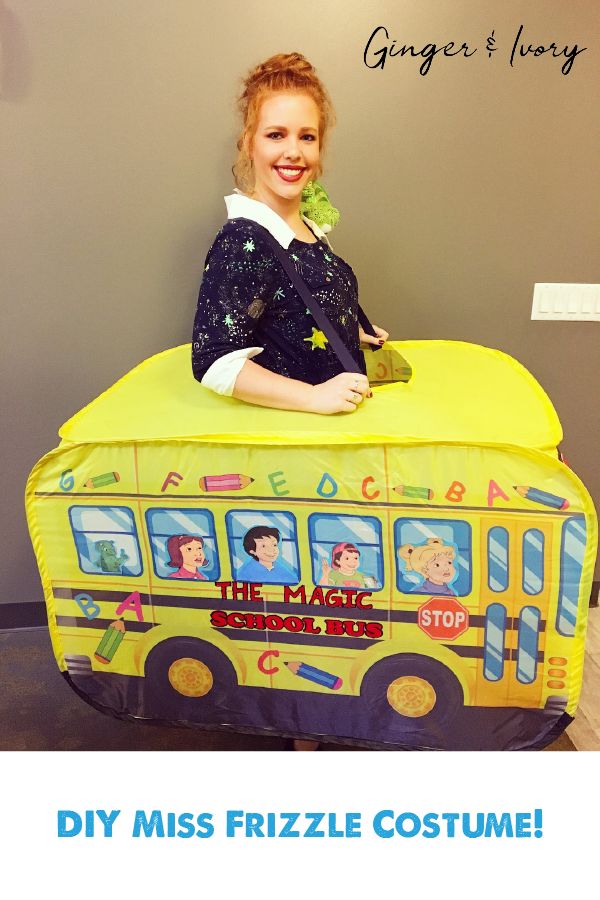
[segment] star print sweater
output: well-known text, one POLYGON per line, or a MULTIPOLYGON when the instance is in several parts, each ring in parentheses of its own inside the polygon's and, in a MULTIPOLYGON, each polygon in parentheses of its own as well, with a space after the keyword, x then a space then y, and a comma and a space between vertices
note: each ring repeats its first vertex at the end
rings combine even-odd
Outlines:
MULTIPOLYGON (((215 361, 235 351, 254 346, 261 357, 255 361, 275 373, 312 384, 321 383, 343 371, 343 367, 292 285, 257 224, 250 219, 236 218, 228 221, 218 234, 207 256, 194 325, 192 348, 192 366, 195 377, 200 381, 215 361)), ((358 335, 358 289, 356 277, 350 266, 319 239, 311 244, 294 239, 289 244, 287 251, 298 271, 349 349, 365 371, 358 335)))

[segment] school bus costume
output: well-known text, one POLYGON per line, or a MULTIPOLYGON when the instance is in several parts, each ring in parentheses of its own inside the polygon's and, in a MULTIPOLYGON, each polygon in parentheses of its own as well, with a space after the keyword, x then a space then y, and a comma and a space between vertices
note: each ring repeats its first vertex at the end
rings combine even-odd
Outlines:
POLYGON ((375 394, 351 415, 323 416, 255 407, 201 388, 189 370, 190 345, 166 351, 142 363, 61 427, 61 444, 34 466, 25 495, 29 525, 45 592, 50 631, 58 665, 73 688, 93 706, 120 716, 175 721, 193 726, 337 739, 372 746, 444 749, 525 749, 545 746, 573 719, 581 687, 586 621, 597 542, 597 519, 587 490, 556 452, 562 436, 557 414, 540 386, 520 364, 501 352, 457 341, 394 341, 366 359, 375 394))

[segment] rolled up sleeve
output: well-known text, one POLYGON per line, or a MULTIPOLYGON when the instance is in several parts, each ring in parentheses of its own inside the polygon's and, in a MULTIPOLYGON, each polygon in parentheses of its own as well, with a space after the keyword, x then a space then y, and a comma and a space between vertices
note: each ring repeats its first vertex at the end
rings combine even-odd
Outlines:
POLYGON ((232 396, 237 377, 245 362, 262 352, 263 347, 251 347, 234 351, 218 358, 209 368, 201 379, 201 383, 218 394, 232 396))

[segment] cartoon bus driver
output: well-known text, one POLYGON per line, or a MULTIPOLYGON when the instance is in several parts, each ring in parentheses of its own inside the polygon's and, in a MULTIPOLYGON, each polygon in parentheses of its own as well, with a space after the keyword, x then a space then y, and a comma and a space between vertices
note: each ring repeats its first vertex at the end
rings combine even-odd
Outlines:
POLYGON ((200 536, 186 534, 188 535, 172 535, 167 541, 167 549, 169 556, 168 565, 177 569, 168 575, 169 578, 196 580, 208 580, 206 576, 197 569, 210 564, 204 553, 204 541, 200 536))
POLYGON ((456 592, 450 587, 450 583, 455 579, 457 572, 453 561, 456 554, 455 547, 444 544, 442 539, 437 537, 429 537, 425 544, 419 545, 406 544, 398 547, 398 554, 406 562, 406 571, 413 571, 423 576, 425 581, 413 588, 414 592, 442 595, 456 596, 456 592))
POLYGON ((266 526, 254 526, 247 531, 243 539, 244 550, 251 558, 242 565, 236 577, 241 581, 256 583, 277 583, 284 582, 293 583, 297 580, 295 573, 284 563, 279 558, 279 543, 281 535, 278 528, 266 526))

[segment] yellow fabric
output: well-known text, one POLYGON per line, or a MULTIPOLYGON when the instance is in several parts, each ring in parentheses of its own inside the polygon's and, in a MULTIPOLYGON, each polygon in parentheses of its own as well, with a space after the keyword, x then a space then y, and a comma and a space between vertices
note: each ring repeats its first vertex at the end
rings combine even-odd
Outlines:
MULTIPOLYGON (((231 398, 216 395, 195 381, 191 372, 190 345, 173 348, 144 361, 63 425, 59 432, 62 439, 69 442, 142 441, 175 438, 191 438, 203 442, 273 444, 399 443, 425 441, 494 444, 500 443, 540 449, 555 448, 562 438, 560 422, 546 394, 526 369, 503 352, 466 343, 445 341, 390 342, 385 347, 402 353, 414 371, 409 383, 391 383, 373 387, 374 397, 364 401, 355 413, 330 416, 259 408, 231 398)), ((371 380, 376 380, 382 352, 365 351, 371 380)))
POLYGON ((537 744, 564 711, 574 715, 582 683, 586 623, 597 541, 597 519, 590 496, 576 474, 559 460, 555 449, 562 436, 559 420, 545 392, 519 363, 497 350, 450 341, 389 342, 381 353, 365 352, 375 396, 349 415, 323 416, 259 408, 210 392, 192 378, 189 345, 173 348, 142 363, 61 427, 62 444, 37 463, 28 482, 25 507, 44 588, 50 632, 58 664, 83 694, 121 715, 177 718, 177 712, 147 712, 183 669, 201 686, 214 678, 232 704, 208 714, 198 707, 198 722, 229 723, 316 736, 325 732, 320 710, 310 704, 285 726, 276 700, 241 718, 246 702, 237 690, 273 688, 277 694, 328 693, 357 702, 339 725, 346 737, 445 749, 519 749, 537 744), (258 583, 243 567, 251 558, 242 545, 241 532, 258 524, 280 528, 282 558, 294 577, 258 583), (442 590, 427 620, 430 586, 419 593, 405 572, 426 576, 418 562, 432 539, 455 561, 463 586, 442 590), (334 547, 349 541, 361 544, 360 588, 366 588, 367 607, 356 609, 328 574, 334 547), (166 541, 178 534, 203 536, 209 566, 193 581, 167 567, 166 541), (414 683, 439 692, 437 719, 401 736, 387 719, 390 709, 404 716, 414 683), (463 630, 428 631, 432 615, 462 616, 463 630), (496 710, 500 718, 464 728, 463 710, 475 715, 496 710), (317 668, 330 685, 297 676, 300 663, 317 668), (269 625, 239 621, 245 611, 272 614, 269 625), (525 712, 540 714, 537 737, 526 727, 525 712), (145 693, 143 703, 122 688, 125 678, 145 693), (390 674, 389 692, 377 686, 389 666, 403 665, 390 674), (406 361, 413 370, 408 383, 394 382, 406 361), (493 583, 499 561, 507 583, 493 583), (264 588, 263 601, 241 592, 264 588), (544 557, 536 577, 535 547, 544 557), (502 563, 502 539, 510 549, 502 563), (318 594, 335 594, 329 605, 318 594), (493 610, 504 609, 504 626, 493 610), (370 718, 371 701, 380 712, 370 718), (229 671, 237 686, 226 685, 229 671))

